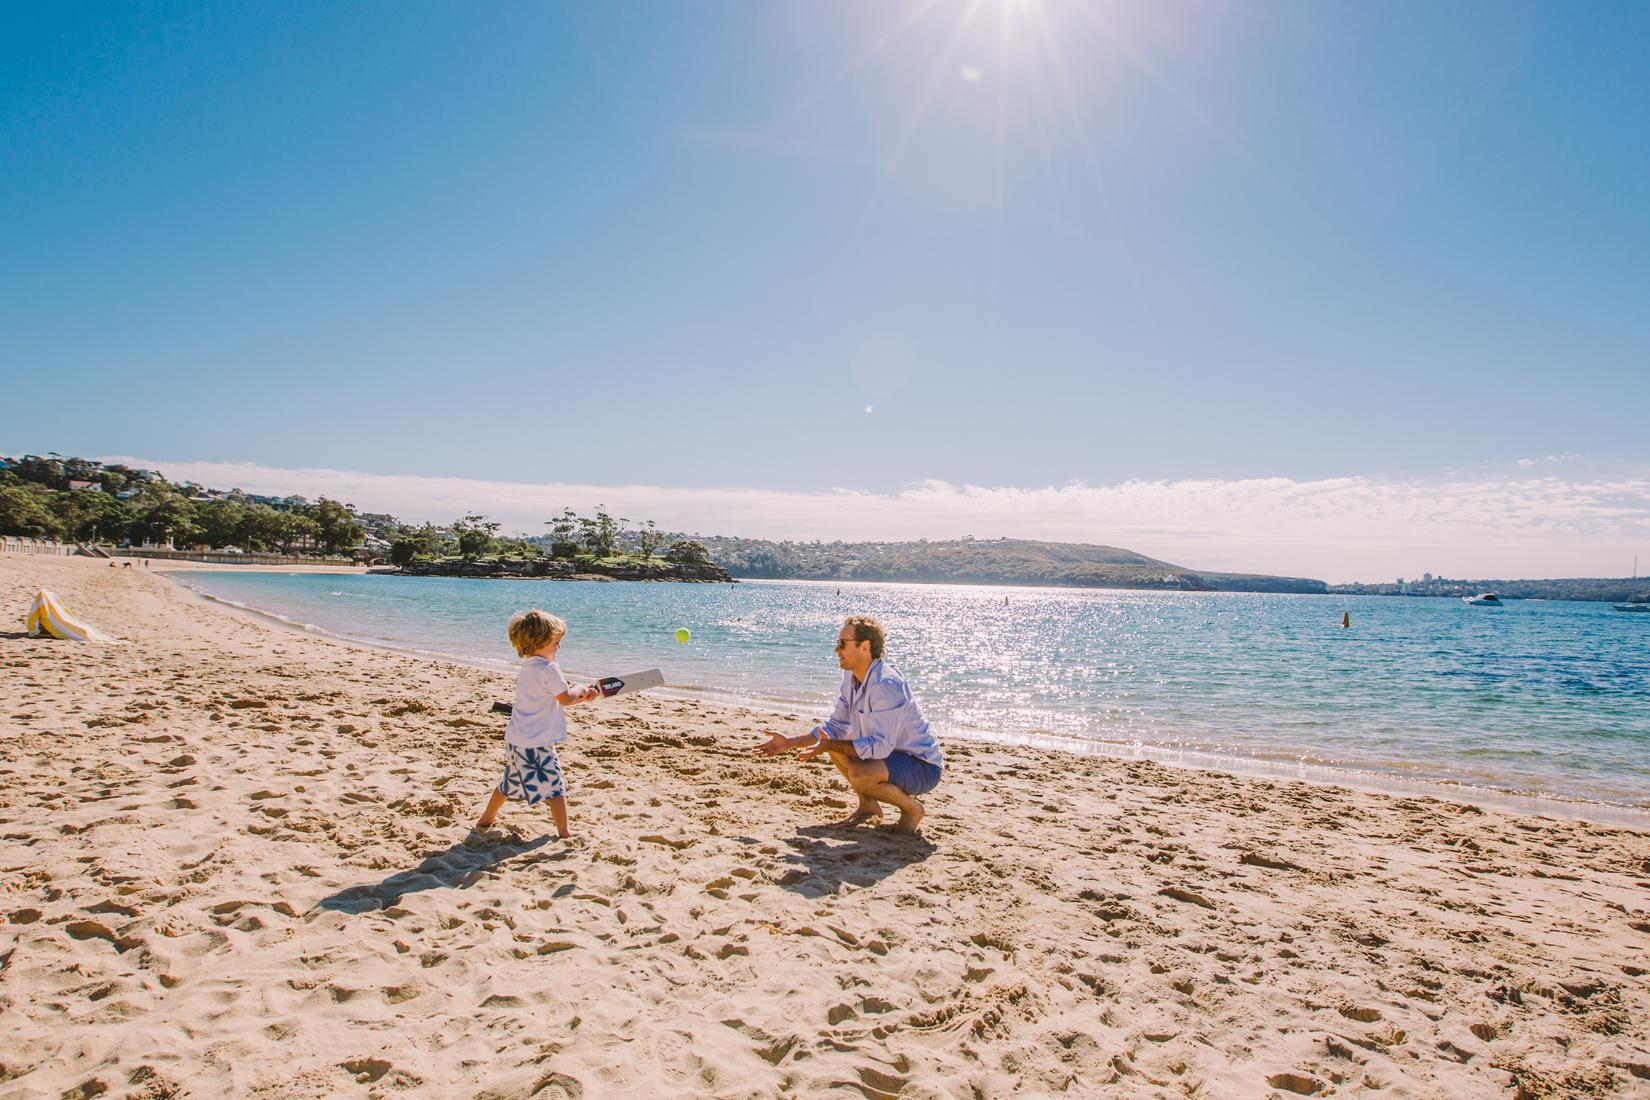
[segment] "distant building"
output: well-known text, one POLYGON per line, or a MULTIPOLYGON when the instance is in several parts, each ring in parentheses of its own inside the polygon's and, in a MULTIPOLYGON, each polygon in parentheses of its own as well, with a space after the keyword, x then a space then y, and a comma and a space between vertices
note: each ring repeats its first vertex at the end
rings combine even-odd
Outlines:
POLYGON ((71 479, 69 482, 69 487, 71 491, 80 490, 88 490, 101 491, 102 487, 101 483, 95 481, 71 479))
POLYGON ((1429 572, 1425 572, 1423 575, 1423 580, 1426 582, 1430 582, 1434 580, 1433 574, 1429 572))

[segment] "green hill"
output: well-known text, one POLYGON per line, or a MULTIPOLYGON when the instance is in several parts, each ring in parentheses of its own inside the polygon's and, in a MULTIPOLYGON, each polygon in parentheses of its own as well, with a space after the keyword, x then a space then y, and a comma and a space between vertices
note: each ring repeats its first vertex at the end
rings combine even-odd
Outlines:
POLYGON ((884 581, 1152 589, 1323 592, 1323 581, 1244 574, 1207 574, 1114 546, 1009 539, 896 542, 779 542, 729 537, 700 537, 713 559, 735 576, 749 578, 884 581))

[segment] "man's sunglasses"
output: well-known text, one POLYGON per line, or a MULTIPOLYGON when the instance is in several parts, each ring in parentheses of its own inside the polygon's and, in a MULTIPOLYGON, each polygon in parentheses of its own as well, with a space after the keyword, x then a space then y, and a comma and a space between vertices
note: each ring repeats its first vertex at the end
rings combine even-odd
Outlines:
POLYGON ((859 639, 846 639, 840 638, 836 641, 835 650, 842 650, 845 646, 861 644, 859 639))

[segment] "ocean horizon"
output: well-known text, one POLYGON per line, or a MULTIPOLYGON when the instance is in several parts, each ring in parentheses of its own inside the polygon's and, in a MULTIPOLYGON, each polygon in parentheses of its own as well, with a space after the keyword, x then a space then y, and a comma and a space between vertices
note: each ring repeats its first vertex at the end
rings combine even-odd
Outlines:
POLYGON ((841 619, 854 612, 876 615, 889 631, 888 658, 905 672, 940 737, 962 737, 1458 799, 1505 808, 1627 822, 1650 821, 1650 628, 1604 604, 1535 600, 1477 609, 1454 599, 935 585, 882 582, 748 581, 733 585, 521 581, 265 572, 200 572, 171 574, 196 592, 313 630, 379 646, 507 670, 516 663, 503 629, 513 611, 538 605, 569 621, 561 664, 576 679, 661 667, 671 694, 815 719, 827 712, 841 677, 830 648, 841 619), (674 641, 680 627, 692 632, 687 645, 674 641))

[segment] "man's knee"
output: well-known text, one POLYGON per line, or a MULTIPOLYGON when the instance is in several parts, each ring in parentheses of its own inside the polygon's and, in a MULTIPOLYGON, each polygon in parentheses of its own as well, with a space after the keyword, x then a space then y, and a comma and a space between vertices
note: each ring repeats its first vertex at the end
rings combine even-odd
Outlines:
POLYGON ((879 761, 850 761, 844 770, 850 785, 857 791, 864 791, 878 786, 887 780, 886 767, 879 761))

